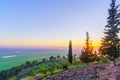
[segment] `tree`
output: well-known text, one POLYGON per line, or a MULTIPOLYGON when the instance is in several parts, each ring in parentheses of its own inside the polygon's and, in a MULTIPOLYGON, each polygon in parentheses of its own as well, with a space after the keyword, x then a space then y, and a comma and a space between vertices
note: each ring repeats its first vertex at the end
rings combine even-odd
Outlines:
POLYGON ((91 62, 96 60, 96 57, 97 55, 93 53, 92 41, 90 41, 89 33, 87 31, 86 33, 86 38, 87 36, 86 40, 86 44, 85 42, 86 46, 87 47, 83 47, 85 48, 81 51, 80 59, 81 61, 87 63, 87 62, 91 62))
POLYGON ((69 44, 69 48, 68 52, 69 50, 68 55, 68 59, 69 63, 73 64, 72 63, 73 58, 72 53, 72 41, 70 39, 69 44))
POLYGON ((15 68, 14 74, 16 75, 23 70, 22 69, 20 66, 18 66, 16 67, 15 68))
POLYGON ((57 59, 60 60, 60 55, 57 55, 57 59))
POLYGON ((26 69, 27 67, 31 67, 32 66, 30 61, 26 61, 25 64, 26 69))
POLYGON ((36 66, 38 63, 37 59, 36 61, 35 59, 32 63, 32 66, 36 66))
POLYGON ((118 45, 120 40, 118 37, 118 35, 120 28, 118 27, 120 24, 120 12, 118 12, 118 9, 119 5, 116 6, 116 0, 112 0, 112 3, 110 5, 110 9, 108 11, 109 15, 107 19, 107 25, 105 26, 104 33, 105 35, 103 39, 102 37, 102 42, 101 45, 103 46, 100 47, 100 51, 103 55, 107 55, 110 56, 110 59, 111 57, 114 62, 114 65, 116 65, 116 63, 115 59, 119 57, 118 45))
POLYGON ((48 60, 53 61, 55 60, 55 57, 54 56, 50 56, 50 59, 48 60))
POLYGON ((42 60, 42 62, 43 64, 46 60, 44 57, 42 60))

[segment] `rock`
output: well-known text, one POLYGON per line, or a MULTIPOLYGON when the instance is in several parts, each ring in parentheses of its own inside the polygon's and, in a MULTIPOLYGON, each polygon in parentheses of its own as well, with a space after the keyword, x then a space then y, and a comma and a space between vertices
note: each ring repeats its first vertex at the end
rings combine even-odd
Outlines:
POLYGON ((99 67, 100 70, 104 70, 106 68, 102 66, 99 67))
POLYGON ((48 80, 45 78, 41 79, 44 80, 48 80))
POLYGON ((116 75, 116 80, 120 80, 120 75, 118 75, 117 77, 116 75))
POLYGON ((116 66, 116 67, 111 65, 114 65, 110 63, 108 63, 104 65, 100 64, 96 64, 91 66, 88 65, 88 66, 75 69, 65 71, 52 76, 48 79, 46 80, 120 80, 120 69, 120 65, 116 66), (117 76, 118 74, 119 76, 117 76))
POLYGON ((37 77, 36 75, 35 80, 42 80, 42 77, 38 76, 37 77))

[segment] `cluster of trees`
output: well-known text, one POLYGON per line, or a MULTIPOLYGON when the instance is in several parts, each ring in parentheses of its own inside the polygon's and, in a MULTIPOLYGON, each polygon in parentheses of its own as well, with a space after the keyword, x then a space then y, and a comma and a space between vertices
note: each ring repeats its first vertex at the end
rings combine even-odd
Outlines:
POLYGON ((14 67, 8 70, 2 71, 0 73, 0 80, 7 80, 11 77, 16 76, 20 73, 25 71, 24 70, 31 68, 31 70, 28 70, 26 74, 24 75, 25 77, 28 73, 29 76, 34 76, 35 74, 34 70, 32 68, 41 64, 45 64, 45 63, 57 61, 62 60, 66 60, 66 57, 64 56, 57 55, 56 57, 52 56, 51 56, 47 59, 44 58, 40 61, 35 60, 31 62, 31 61, 24 62, 26 63, 19 66, 14 67))
MULTIPOLYGON (((103 57, 107 55, 108 56, 110 57, 108 58, 114 61, 114 65, 116 65, 116 60, 120 55, 120 37, 119 39, 118 34, 120 30, 120 10, 118 10, 119 6, 118 4, 116 7, 116 0, 110 0, 113 2, 110 5, 110 9, 108 11, 109 15, 107 19, 107 25, 105 27, 104 32, 105 36, 102 39, 101 48, 100 46, 99 52, 102 56, 103 57)), ((65 60, 67 59, 63 56, 64 57, 60 57, 59 54, 57 57, 51 56, 47 61, 45 58, 40 62, 37 61, 29 62, 28 61, 24 64, 20 66, 15 67, 9 70, 4 71, 0 72, 0 80, 9 80, 7 79, 13 76, 15 76, 21 72, 25 69, 35 66, 36 66, 43 63, 50 61, 51 62, 53 62, 57 60, 61 60, 65 59, 65 60)), ((80 59, 82 62, 86 63, 96 61, 98 58, 98 52, 97 54, 95 50, 94 52, 94 49, 92 45, 92 40, 91 42, 89 34, 90 33, 86 32, 86 43, 85 43, 86 45, 81 52, 80 59)), ((71 65, 73 63, 73 59, 74 59, 72 52, 72 42, 70 39, 69 44, 68 57, 68 61, 71 65)), ((29 73, 29 75, 33 76, 35 75, 34 70, 31 70, 29 73)), ((63 63, 62 68, 66 69, 68 68, 67 66, 69 65, 64 64, 63 63)), ((56 67, 61 69, 60 65, 56 65, 56 67)), ((55 69, 51 68, 50 69, 51 72, 55 69)))
MULTIPOLYGON (((93 51, 92 41, 90 41, 90 37, 88 32, 86 32, 86 38, 87 36, 86 40, 86 44, 85 42, 86 46, 86 48, 85 46, 81 52, 80 59, 80 60, 85 63, 92 62, 96 60, 97 60, 97 56, 96 51, 93 51)), ((69 64, 70 62, 72 65, 73 60, 76 55, 73 56, 72 51, 72 43, 70 39, 69 44, 68 57, 69 64)))
MULTIPOLYGON (((120 10, 118 10, 119 6, 118 4, 116 7, 116 0, 110 0, 113 2, 110 5, 110 9, 108 10, 109 14, 108 18, 107 19, 107 26, 106 24, 104 31, 105 29, 104 33, 105 35, 103 39, 102 37, 101 46, 99 50, 99 54, 103 55, 100 57, 109 56, 110 59, 114 61, 114 65, 116 65, 116 60, 120 55, 120 38, 118 36, 119 30, 120 32, 120 26, 119 28, 120 22, 120 10)), ((92 62, 98 59, 98 55, 97 57, 98 52, 96 55, 96 51, 93 51, 92 42, 93 41, 90 41, 89 33, 87 31, 86 34, 87 37, 86 42, 86 48, 85 46, 81 53, 80 60, 86 63, 91 62, 92 62)), ((71 64, 72 62, 72 49, 71 40, 69 43, 69 49, 68 60, 71 64)))
POLYGON ((8 80, 8 78, 15 76, 21 72, 25 69, 27 69, 27 68, 35 66, 41 63, 42 62, 39 62, 36 60, 32 62, 27 61, 26 63, 21 65, 22 66, 18 66, 11 68, 11 69, 0 72, 0 80, 8 80))

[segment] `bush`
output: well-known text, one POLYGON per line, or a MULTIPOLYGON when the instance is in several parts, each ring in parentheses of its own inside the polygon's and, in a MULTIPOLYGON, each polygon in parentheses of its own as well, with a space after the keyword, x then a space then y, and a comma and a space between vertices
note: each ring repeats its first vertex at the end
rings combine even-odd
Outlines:
POLYGON ((29 76, 33 76, 31 77, 36 76, 36 74, 34 70, 32 70, 29 72, 29 76))
POLYGON ((63 69, 66 70, 68 69, 68 65, 67 64, 63 64, 63 69))
POLYGON ((103 63, 107 63, 108 61, 108 57, 106 56, 102 56, 101 59, 103 63))
POLYGON ((55 68, 51 67, 47 70, 52 74, 53 74, 54 70, 54 69, 55 68))
POLYGON ((56 74, 62 71, 59 69, 58 70, 54 70, 54 72, 52 73, 56 74))
POLYGON ((59 64, 57 64, 56 67, 57 70, 64 68, 59 64))
POLYGON ((45 65, 46 64, 41 64, 40 66, 39 64, 38 71, 39 72, 46 74, 46 73, 48 70, 45 65))
POLYGON ((96 61, 97 55, 92 53, 91 51, 91 53, 89 52, 82 51, 80 56, 80 60, 85 63, 87 63, 91 62, 96 61))
POLYGON ((51 72, 47 71, 45 76, 47 76, 51 75, 51 72))

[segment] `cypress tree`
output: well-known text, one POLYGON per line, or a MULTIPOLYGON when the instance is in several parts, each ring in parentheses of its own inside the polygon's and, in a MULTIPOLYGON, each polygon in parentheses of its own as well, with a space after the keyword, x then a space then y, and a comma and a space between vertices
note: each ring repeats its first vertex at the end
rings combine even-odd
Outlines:
POLYGON ((72 53, 72 41, 70 39, 69 44, 69 48, 68 52, 69 50, 68 55, 68 59, 69 63, 73 64, 72 63, 73 58, 72 53))
POLYGON ((117 47, 119 43, 120 39, 119 40, 118 35, 120 28, 118 27, 120 24, 120 12, 118 11, 119 5, 116 6, 116 0, 112 0, 112 3, 110 5, 110 9, 108 11, 109 15, 107 19, 107 25, 105 26, 104 33, 105 35, 103 39, 102 37, 102 46, 100 48, 100 52, 104 55, 109 55, 112 60, 114 61, 114 65, 116 65, 115 59, 119 57, 119 54, 118 47, 117 47))

